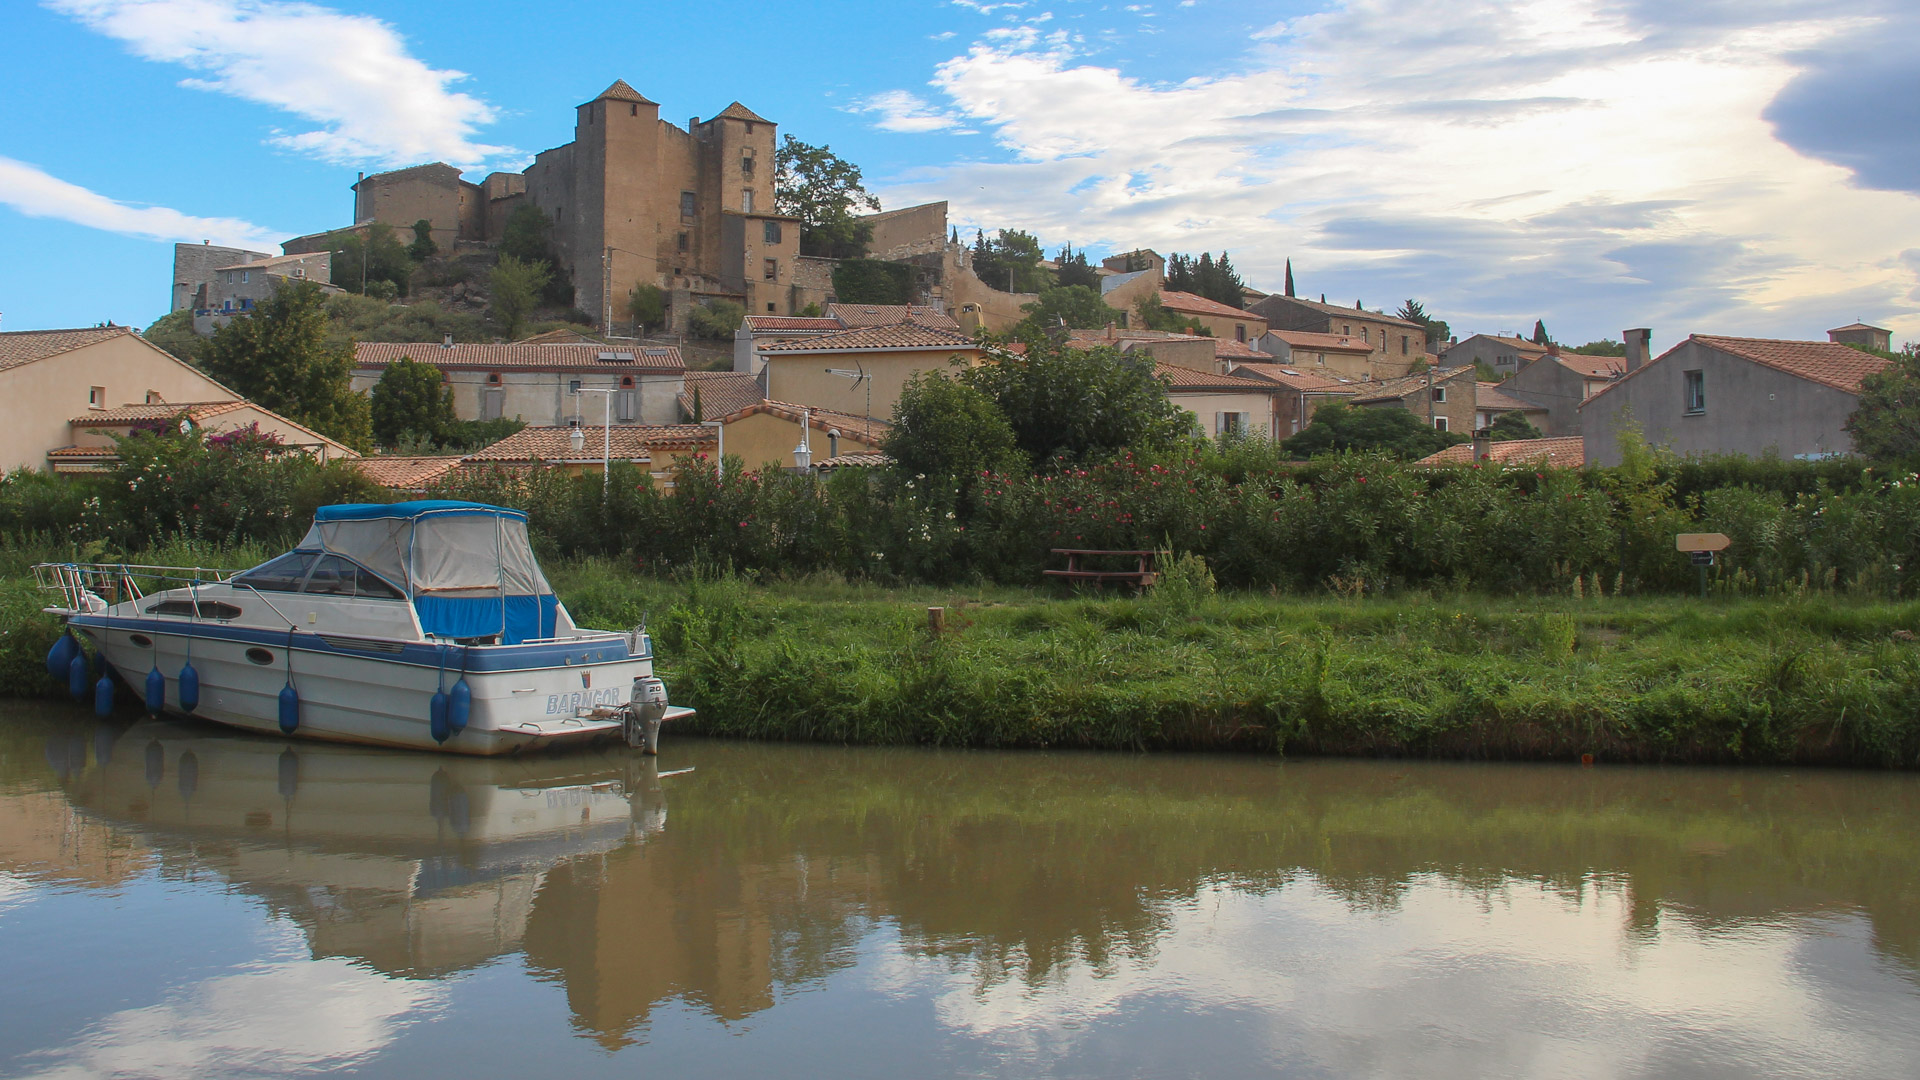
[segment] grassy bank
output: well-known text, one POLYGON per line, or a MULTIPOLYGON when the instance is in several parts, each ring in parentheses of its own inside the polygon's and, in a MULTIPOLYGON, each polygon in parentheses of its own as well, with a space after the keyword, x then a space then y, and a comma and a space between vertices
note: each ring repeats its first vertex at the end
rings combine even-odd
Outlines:
POLYGON ((752 738, 882 744, 1143 749, 1236 749, 1269 752, 1509 759, 1719 762, 1797 762, 1906 767, 1920 764, 1920 606, 1825 596, 1701 602, 1671 598, 1521 599, 1415 594, 1360 600, 1255 597, 1076 598, 1017 590, 889 590, 828 584, 753 586, 728 578, 669 585, 578 563, 556 574, 570 607, 583 622, 627 626, 649 612, 675 698, 702 711, 683 731, 752 738), (936 640, 926 630, 926 607, 945 606, 948 631, 936 640))
MULTIPOLYGON (((581 624, 621 628, 649 619, 675 701, 701 710, 681 732, 762 739, 905 745, 1243 750, 1270 753, 1508 759, 1703 762, 1797 762, 1892 767, 1920 765, 1920 602, 1875 602, 1830 594, 1703 601, 1665 597, 1519 598, 1404 592, 1377 599, 1302 598, 1165 589, 1149 599, 1007 589, 874 588, 819 579, 761 586, 728 577, 666 581, 583 560, 549 565, 556 586, 581 624), (926 607, 946 607, 946 632, 937 639, 927 632, 926 607)), ((27 581, 25 554, 0 555, 0 695, 58 694, 42 660, 57 631, 27 581)), ((265 551, 165 550, 139 560, 247 566, 265 551)))

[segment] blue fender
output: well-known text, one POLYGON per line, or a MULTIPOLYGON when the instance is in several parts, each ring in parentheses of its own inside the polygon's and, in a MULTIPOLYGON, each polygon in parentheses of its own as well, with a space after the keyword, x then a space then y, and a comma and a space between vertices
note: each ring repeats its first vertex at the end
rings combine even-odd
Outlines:
POLYGON ((114 708, 114 696, 115 690, 113 678, 110 674, 103 674, 95 684, 94 689, 94 708, 96 715, 103 718, 111 716, 114 708))
POLYGON ((78 642, 69 631, 61 635, 50 649, 47 658, 47 667, 50 675, 57 679, 68 677, 69 671, 73 657, 81 649, 78 642))
POLYGON ((452 733, 456 735, 464 731, 468 725, 471 709, 471 690, 463 676, 452 689, 449 700, 447 717, 448 725, 452 733))
POLYGON ((145 705, 150 714, 157 716, 164 712, 166 683, 163 675, 155 665, 146 677, 145 694, 145 705))
POLYGON ((76 651, 68 666, 68 686, 71 694, 77 701, 85 698, 90 681, 88 660, 84 652, 76 651))
POLYGON ((299 727, 299 697, 296 689, 288 682, 279 694, 278 711, 278 725, 283 734, 292 735, 299 727))
POLYGON ((178 677, 178 700, 181 708, 188 713, 193 712, 197 707, 200 695, 199 676, 189 661, 181 670, 178 677))
POLYGON ((436 743, 444 742, 451 733, 448 716, 449 696, 444 690, 437 690, 430 700, 429 709, 429 730, 436 743))

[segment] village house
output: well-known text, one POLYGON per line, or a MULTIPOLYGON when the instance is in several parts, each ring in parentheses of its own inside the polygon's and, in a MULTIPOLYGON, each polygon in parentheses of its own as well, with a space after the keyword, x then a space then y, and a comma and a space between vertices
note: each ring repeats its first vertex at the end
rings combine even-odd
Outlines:
POLYGON ((1259 350, 1272 356, 1274 361, 1331 378, 1365 379, 1377 377, 1372 364, 1374 344, 1346 335, 1270 329, 1254 343, 1259 350))
POLYGON ((1440 353, 1440 366, 1447 368, 1473 365, 1478 361, 1502 377, 1513 374, 1526 364, 1548 353, 1549 346, 1535 343, 1517 335, 1475 334, 1450 345, 1440 353))
POLYGON ((1158 295, 1163 308, 1183 317, 1193 319, 1218 338, 1244 343, 1256 340, 1268 330, 1268 320, 1257 313, 1235 308, 1195 294, 1161 289, 1158 295))
POLYGON ((1369 348, 1370 373, 1377 378, 1390 378, 1407 374, 1415 362, 1425 359, 1427 346, 1425 329, 1422 325, 1358 307, 1348 308, 1282 295, 1270 295, 1251 306, 1250 313, 1264 319, 1271 330, 1303 331, 1358 339, 1369 348))
POLYGON ((1110 346, 1124 353, 1140 353, 1158 362, 1208 374, 1223 373, 1226 369, 1219 356, 1219 339, 1193 334, 1178 334, 1161 331, 1126 329, 1110 324, 1104 329, 1067 331, 1065 343, 1072 347, 1086 349, 1102 346, 1110 346))
POLYGON ((51 468, 64 459, 74 469, 108 460, 95 453, 53 457, 54 452, 74 446, 111 444, 104 432, 130 430, 132 425, 179 421, 181 411, 200 409, 200 420, 184 419, 212 434, 255 423, 290 446, 306 447, 323 457, 352 456, 352 451, 300 425, 244 401, 239 395, 125 327, 106 327, 0 333, 0 399, 8 402, 8 423, 0 426, 0 471, 51 468), (134 408, 151 410, 138 416, 123 411, 134 408))
POLYGON ((1891 343, 1891 333, 1887 329, 1859 322, 1828 330, 1829 341, 1835 343, 1857 345, 1880 351, 1890 351, 1891 343))
POLYGON ((1477 416, 1475 371, 1471 367, 1444 371, 1432 371, 1361 387, 1352 401, 1361 406, 1403 408, 1438 430, 1470 435, 1475 429, 1477 416))
POLYGON ((1684 456, 1723 454, 1818 459, 1852 453, 1853 444, 1843 425, 1858 406, 1862 378, 1884 369, 1889 362, 1840 343, 1759 339, 1695 334, 1658 357, 1648 361, 1649 330, 1627 330, 1625 374, 1579 405, 1588 461, 1607 466, 1620 463, 1620 435, 1632 427, 1650 442, 1684 456))
POLYGON ((449 338, 441 343, 356 343, 352 389, 369 393, 389 365, 405 358, 437 368, 452 391, 455 414, 464 421, 516 418, 538 426, 604 420, 609 406, 601 394, 581 391, 612 390, 611 415, 616 424, 673 424, 680 419, 677 399, 683 388, 685 366, 676 347, 655 345, 561 344, 456 344, 449 338))
POLYGON ((1624 374, 1626 360, 1622 357, 1598 356, 1561 352, 1557 346, 1549 346, 1549 351, 1524 364, 1513 376, 1499 384, 1501 392, 1510 397, 1545 409, 1544 418, 1530 418, 1548 436, 1576 436, 1581 434, 1580 404, 1624 374))
POLYGON ((933 370, 952 372, 959 366, 974 366, 986 360, 986 350, 966 334, 912 323, 852 329, 813 337, 771 342, 758 347, 763 397, 863 418, 888 419, 907 381, 918 372, 933 370))
POLYGON ((727 457, 736 458, 748 469, 795 469, 795 451, 803 442, 803 421, 806 433, 804 440, 813 458, 821 462, 853 455, 876 454, 892 424, 880 420, 764 399, 717 418, 723 433, 720 442, 727 457))
POLYGON ((842 331, 848 328, 836 318, 814 317, 749 314, 743 318, 742 325, 735 331, 733 371, 757 375, 760 367, 757 350, 760 345, 776 341, 797 339, 842 331))
POLYGON ((462 458, 463 469, 506 468, 513 469, 558 468, 572 475, 600 475, 603 461, 632 464, 647 472, 656 482, 667 483, 678 461, 690 453, 715 454, 719 438, 714 428, 699 424, 625 425, 580 424, 531 426, 462 458))
POLYGON ((1230 374, 1272 382, 1281 389, 1274 394, 1273 438, 1284 439, 1299 432, 1311 423, 1313 414, 1320 405, 1332 401, 1348 402, 1371 384, 1349 379, 1329 377, 1318 372, 1299 369, 1280 362, 1235 362, 1230 369, 1230 374))
POLYGON ((1520 399, 1505 392, 1504 384, 1489 382, 1475 382, 1475 432, 1490 428, 1501 416, 1511 413, 1518 413, 1530 424, 1539 429, 1547 421, 1548 411, 1545 407, 1520 399))
POLYGON ((133 404, 91 412, 68 419, 68 444, 49 451, 46 456, 51 472, 69 474, 110 471, 120 462, 115 437, 125 437, 140 432, 175 430, 208 438, 250 428, 277 440, 283 447, 305 453, 321 461, 357 458, 358 454, 349 447, 252 402, 236 399, 210 402, 133 404))
POLYGON ((1282 387, 1272 381, 1235 375, 1212 374, 1166 363, 1155 363, 1155 375, 1168 383, 1167 397, 1172 403, 1193 415, 1196 427, 1203 435, 1274 437, 1276 398, 1285 396, 1282 387))

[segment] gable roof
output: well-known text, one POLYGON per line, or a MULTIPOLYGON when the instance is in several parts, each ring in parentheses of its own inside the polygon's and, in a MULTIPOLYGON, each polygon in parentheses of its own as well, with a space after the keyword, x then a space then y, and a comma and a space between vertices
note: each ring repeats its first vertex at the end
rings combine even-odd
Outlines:
POLYGON ((724 423, 731 423, 753 415, 764 414, 799 423, 805 418, 809 428, 823 432, 837 431, 844 436, 862 436, 865 442, 892 429, 892 424, 886 420, 858 416, 853 414, 790 403, 764 399, 727 414, 715 418, 724 423))
POLYGON ((354 344, 355 367, 380 369, 405 357, 444 370, 503 369, 555 371, 591 371, 597 373, 624 374, 631 373, 670 374, 684 372, 685 366, 676 346, 645 345, 638 348, 591 343, 534 344, 530 343, 483 344, 396 343, 362 342, 354 344), (602 353, 629 356, 621 360, 600 360, 602 353))
POLYGON ((1293 348, 1304 348, 1317 351, 1343 351, 1361 353, 1372 353, 1372 345, 1358 340, 1349 335, 1270 329, 1266 331, 1293 348))
POLYGON ((1476 382, 1476 409, 1504 412, 1514 411, 1547 412, 1547 408, 1512 396, 1499 388, 1501 384, 1488 382, 1476 382))
MULTIPOLYGON (((1427 372, 1380 382, 1370 391, 1365 391, 1355 399, 1355 403, 1370 403, 1398 399, 1425 389, 1430 384, 1427 372)), ((1475 369, 1468 367, 1461 367, 1449 370, 1433 372, 1430 385, 1440 385, 1467 376, 1470 383, 1478 384, 1471 378, 1475 369)))
POLYGON ((826 316, 847 329, 910 324, 960 331, 959 324, 948 314, 923 305, 874 305, 831 303, 826 306, 826 316))
POLYGON ((1552 361, 1587 378, 1596 379, 1610 379, 1625 373, 1625 358, 1562 352, 1557 354, 1546 354, 1543 359, 1552 361))
MULTIPOLYGON (((1579 468, 1585 465, 1584 441, 1581 436, 1498 441, 1489 443, 1487 460, 1497 464, 1541 463, 1551 467, 1579 468)), ((1469 464, 1475 461, 1473 443, 1461 443, 1416 461, 1420 465, 1453 464, 1469 464)))
POLYGON ((649 458, 654 450, 687 449, 716 442, 715 429, 693 424, 676 425, 614 425, 609 435, 605 425, 557 426, 529 427, 466 456, 463 461, 473 463, 542 463, 560 461, 589 463, 599 461, 609 437, 613 460, 626 461, 649 458), (572 450, 570 435, 576 430, 584 433, 584 445, 579 451, 572 450))
POLYGON ((677 396, 683 415, 689 418, 694 416, 694 392, 697 387, 700 394, 700 415, 703 420, 721 418, 764 400, 764 394, 755 375, 743 372, 724 371, 720 372, 688 372, 685 377, 683 391, 677 396))
POLYGON ((1327 377, 1302 371, 1291 365, 1275 362, 1250 362, 1234 364, 1233 374, 1245 372, 1251 377, 1271 381, 1296 391, 1311 393, 1353 394, 1366 385, 1327 377))
POLYGON ((638 92, 622 79, 618 79, 593 100, 616 100, 649 105, 657 104, 638 92))
POLYGON ((122 336, 137 336, 130 327, 120 326, 5 332, 0 334, 0 371, 122 336))
POLYGON ((1534 354, 1546 354, 1549 350, 1548 346, 1520 337, 1481 333, 1462 340, 1459 344, 1478 338, 1499 343, 1517 350, 1534 354))
POLYGON ((1612 382, 1581 402, 1578 407, 1583 409, 1662 362, 1689 343, 1696 343, 1728 355, 1851 394, 1859 394, 1863 377, 1884 370, 1890 362, 1843 344, 1828 342, 1794 341, 1694 334, 1662 354, 1612 382))
POLYGON ((1162 289, 1159 294, 1162 306, 1169 310, 1183 313, 1242 319, 1250 321, 1265 321, 1264 317, 1256 313, 1227 305, 1195 294, 1162 289))
POLYGON ((712 119, 719 119, 723 118, 765 123, 772 123, 757 115, 737 101, 733 101, 712 119))
POLYGON ((1385 322, 1413 328, 1425 332, 1425 326, 1385 314, 1361 308, 1322 303, 1301 298, 1281 295, 1270 295, 1253 306, 1255 311, 1272 306, 1295 305, 1326 314, 1350 317, 1378 322, 1385 322))
POLYGON ((131 404, 115 408, 97 410, 69 419, 70 426, 84 428, 92 427, 119 426, 134 423, 171 420, 183 414, 196 424, 214 416, 248 407, 252 404, 242 399, 216 402, 206 402, 131 404))
POLYGON ((1217 359, 1248 360, 1263 360, 1272 359, 1272 355, 1253 348, 1250 344, 1230 338, 1216 337, 1211 339, 1214 343, 1214 352, 1217 359))
POLYGON ((758 347, 762 353, 823 353, 870 350, 949 350, 979 347, 973 339, 959 332, 910 323, 904 324, 864 327, 811 337, 767 343, 758 347))
POLYGON ((413 491, 423 489, 460 465, 463 459, 460 455, 409 456, 405 455, 375 455, 361 458, 353 463, 361 473, 380 486, 392 489, 413 491))
POLYGON ((1267 380, 1231 375, 1224 375, 1204 372, 1156 361, 1154 367, 1155 376, 1165 379, 1173 392, 1207 390, 1271 394, 1278 388, 1276 384, 1267 380))
POLYGON ((749 315, 744 318, 749 330, 754 333, 767 332, 832 332, 847 328, 845 324, 836 319, 828 317, 783 316, 771 315, 749 315))
POLYGON ((1828 331, 1830 333, 1865 330, 1874 331, 1880 333, 1891 333, 1888 329, 1861 322, 1857 322, 1843 326, 1834 328, 1828 331))

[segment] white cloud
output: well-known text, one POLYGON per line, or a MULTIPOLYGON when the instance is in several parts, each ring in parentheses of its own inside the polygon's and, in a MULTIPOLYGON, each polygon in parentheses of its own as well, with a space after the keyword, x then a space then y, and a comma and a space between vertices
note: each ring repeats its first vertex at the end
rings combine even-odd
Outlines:
POLYGON ((1810 335, 1860 314, 1920 337, 1920 314, 1905 297, 1915 283, 1896 238, 1920 235, 1920 199, 1851 185, 1846 169, 1799 154, 1778 140, 1761 113, 1796 72, 1798 49, 1872 25, 1877 7, 1800 1, 1694 10, 1582 0, 1351 0, 1326 11, 1275 24, 1221 74, 1162 84, 1090 59, 1066 36, 999 27, 936 69, 932 85, 947 98, 923 111, 987 129, 1013 160, 957 163, 914 171, 885 185, 888 205, 950 197, 960 221, 1031 228, 1053 243, 1149 245, 1165 250, 1228 249, 1255 284, 1272 288, 1290 256, 1303 292, 1386 307, 1413 295, 1464 331, 1546 320, 1557 332, 1595 335, 1650 323, 1677 335, 1693 330, 1810 335))
POLYGON ((37 167, 0 156, 0 202, 27 216, 57 219, 93 228, 152 240, 186 242, 207 240, 220 245, 272 251, 289 233, 275 231, 240 219, 197 217, 164 207, 137 205, 121 202, 52 176, 37 167))
POLYGON ((935 109, 920 97, 904 90, 892 90, 860 99, 853 104, 849 111, 877 114, 878 118, 873 125, 881 130, 899 133, 926 133, 956 128, 960 122, 953 116, 935 109))
POLYGON ((391 25, 371 16, 347 14, 312 4, 266 0, 46 0, 46 6, 124 44, 136 55, 149 60, 179 64, 198 73, 181 84, 267 105, 319 126, 311 130, 275 133, 272 143, 331 162, 398 165, 441 159, 464 169, 512 151, 474 141, 477 128, 495 121, 496 111, 484 101, 449 88, 467 76, 459 72, 432 68, 409 53, 406 41, 391 25))

